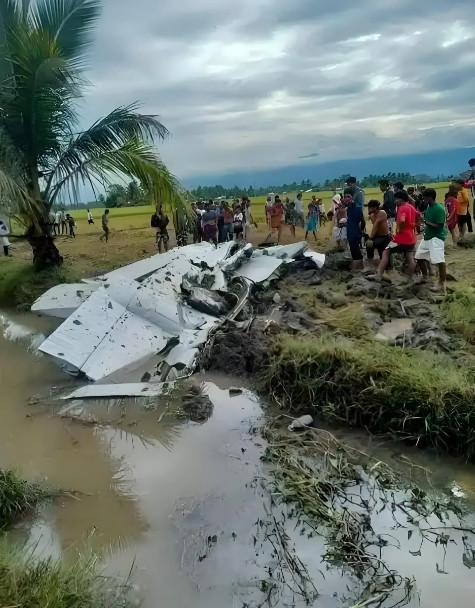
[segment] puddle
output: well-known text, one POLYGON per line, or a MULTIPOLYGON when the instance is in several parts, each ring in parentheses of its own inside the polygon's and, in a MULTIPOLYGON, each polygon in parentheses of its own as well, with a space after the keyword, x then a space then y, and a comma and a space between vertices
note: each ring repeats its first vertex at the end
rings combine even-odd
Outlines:
POLYGON ((395 340, 396 337, 406 332, 410 331, 412 327, 413 319, 405 319, 395 319, 385 323, 380 326, 376 335, 376 339, 384 341, 390 341, 395 340))
MULTIPOLYGON (((106 553, 107 571, 127 577, 132 565, 135 594, 145 608, 193 606, 197 608, 249 607, 266 606, 268 568, 277 568, 276 551, 269 539, 269 522, 275 521, 279 526, 287 507, 271 507, 270 493, 258 482, 270 472, 261 459, 266 445, 258 430, 264 419, 259 401, 247 387, 242 394, 230 397, 228 389, 238 381, 217 375, 199 377, 214 406, 212 417, 204 424, 185 422, 163 415, 166 404, 151 410, 132 400, 120 400, 111 408, 107 402, 91 402, 86 415, 100 425, 53 415, 51 408, 28 403, 32 395, 48 395, 51 386, 75 385, 45 358, 28 353, 24 343, 7 341, 0 335, 0 380, 2 388, 2 423, 0 427, 0 462, 2 467, 14 467, 28 478, 45 477, 51 485, 74 493, 46 507, 31 521, 24 521, 12 536, 35 543, 42 554, 63 555, 67 560, 88 546, 106 553)), ((475 579, 461 561, 461 534, 447 547, 424 544, 421 556, 407 554, 408 530, 397 525, 388 510, 375 516, 374 526, 395 537, 404 549, 385 547, 384 559, 404 576, 416 576, 421 602, 414 600, 407 606, 431 608, 457 602, 458 608, 472 608, 475 579)), ((287 519, 283 524, 291 552, 295 548, 320 596, 311 605, 329 608, 349 607, 356 582, 339 568, 329 569, 320 557, 325 551, 325 537, 304 535, 294 519, 287 519)), ((422 465, 444 470, 443 485, 456 481, 470 495, 475 489, 474 468, 436 459, 420 452, 422 465)), ((307 605, 289 580, 273 603, 277 607, 307 605)), ((25 316, 14 321, 35 331, 49 331, 41 322, 25 316)), ((404 458, 403 451, 387 447, 387 457, 404 458)), ((417 452, 406 451, 411 460, 417 452)), ((290 576, 284 567, 281 576, 290 576)), ((391 608, 388 601, 381 606, 391 608)))

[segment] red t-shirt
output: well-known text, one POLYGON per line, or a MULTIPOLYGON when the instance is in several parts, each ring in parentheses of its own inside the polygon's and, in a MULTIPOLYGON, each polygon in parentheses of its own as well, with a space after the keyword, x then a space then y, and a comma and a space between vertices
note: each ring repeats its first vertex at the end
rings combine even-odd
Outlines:
POLYGON ((396 223, 396 233, 393 239, 397 244, 406 245, 414 245, 416 242, 416 235, 415 231, 417 211, 410 203, 404 203, 398 207, 396 223), (400 231, 400 226, 404 221, 404 227, 402 231, 400 231))

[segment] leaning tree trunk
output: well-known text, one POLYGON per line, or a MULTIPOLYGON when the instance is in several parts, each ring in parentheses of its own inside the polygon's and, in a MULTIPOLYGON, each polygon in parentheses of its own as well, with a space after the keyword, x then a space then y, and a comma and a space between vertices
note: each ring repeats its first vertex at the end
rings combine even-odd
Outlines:
POLYGON ((60 266, 63 262, 63 258, 60 254, 55 244, 50 232, 49 227, 43 220, 36 229, 32 226, 26 235, 26 237, 33 251, 33 265, 35 270, 39 271, 54 267, 60 266))

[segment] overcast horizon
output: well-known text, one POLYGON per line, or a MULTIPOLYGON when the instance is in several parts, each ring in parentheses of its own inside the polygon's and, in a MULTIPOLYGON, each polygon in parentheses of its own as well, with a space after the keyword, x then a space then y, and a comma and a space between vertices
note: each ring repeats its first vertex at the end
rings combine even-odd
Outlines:
POLYGON ((357 7, 354 2, 263 0, 202 0, 199 4, 186 0, 159 6, 151 0, 104 0, 102 14, 94 35, 95 44, 88 77, 93 85, 86 95, 82 120, 84 128, 117 106, 140 100, 142 112, 158 114, 173 136, 158 148, 164 160, 180 179, 252 171, 336 161, 468 147, 475 143, 473 33, 467 22, 471 6, 467 0, 434 0, 424 7, 407 0, 387 0, 376 7, 370 0, 362 0, 357 7))

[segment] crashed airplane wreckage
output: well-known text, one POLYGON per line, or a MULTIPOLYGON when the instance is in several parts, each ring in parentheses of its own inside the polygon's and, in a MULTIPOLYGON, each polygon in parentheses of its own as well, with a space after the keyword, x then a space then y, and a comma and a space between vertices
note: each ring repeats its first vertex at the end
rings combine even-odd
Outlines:
POLYGON ((308 250, 306 242, 260 250, 230 242, 219 245, 217 249, 212 244, 204 243, 177 248, 131 264, 94 279, 84 279, 82 283, 58 285, 41 296, 32 306, 32 313, 66 319, 39 347, 40 351, 52 357, 68 373, 91 381, 64 398, 150 396, 161 394, 164 385, 192 373, 197 365, 200 349, 223 323, 236 317, 244 307, 254 285, 265 286, 280 275, 283 266, 305 260, 306 264, 321 268, 325 260, 325 255, 308 250), (159 361, 153 361, 154 371, 144 376, 149 380, 137 382, 137 374, 156 356, 159 361))

